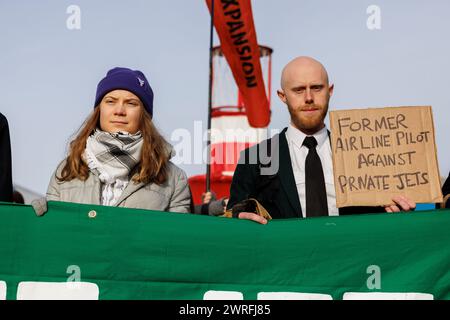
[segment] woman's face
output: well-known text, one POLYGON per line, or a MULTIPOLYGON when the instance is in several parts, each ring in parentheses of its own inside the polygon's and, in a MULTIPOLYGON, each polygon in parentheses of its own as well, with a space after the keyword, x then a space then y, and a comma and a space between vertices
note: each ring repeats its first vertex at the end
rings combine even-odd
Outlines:
POLYGON ((115 90, 106 94, 103 98, 100 104, 100 124, 101 130, 112 133, 120 131, 132 134, 136 133, 139 129, 142 115, 144 108, 140 99, 134 94, 125 90, 115 90))

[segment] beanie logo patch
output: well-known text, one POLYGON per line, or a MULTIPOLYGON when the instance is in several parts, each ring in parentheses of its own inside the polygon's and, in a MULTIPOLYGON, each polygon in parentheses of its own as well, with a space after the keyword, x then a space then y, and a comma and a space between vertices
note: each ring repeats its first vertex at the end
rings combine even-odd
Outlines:
POLYGON ((137 78, 141 87, 143 87, 145 83, 146 82, 138 77, 137 78))

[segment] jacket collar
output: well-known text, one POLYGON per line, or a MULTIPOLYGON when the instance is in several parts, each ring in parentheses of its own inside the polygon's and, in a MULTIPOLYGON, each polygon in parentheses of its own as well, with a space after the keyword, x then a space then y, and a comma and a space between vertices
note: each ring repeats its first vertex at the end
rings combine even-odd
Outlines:
POLYGON ((115 205, 116 206, 118 206, 131 195, 140 189, 146 186, 144 185, 147 185, 141 182, 137 183, 131 180, 126 187, 120 196, 118 200, 115 205))

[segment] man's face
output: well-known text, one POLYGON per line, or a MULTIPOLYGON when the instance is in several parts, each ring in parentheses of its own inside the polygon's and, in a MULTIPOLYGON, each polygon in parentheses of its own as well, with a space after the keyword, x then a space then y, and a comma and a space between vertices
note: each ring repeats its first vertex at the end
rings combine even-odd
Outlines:
POLYGON ((324 120, 328 110, 329 100, 333 91, 333 86, 328 85, 328 78, 326 72, 320 64, 316 63, 306 62, 288 65, 283 74, 282 85, 283 89, 278 91, 279 97, 288 107, 291 118, 292 124, 297 128, 306 134, 313 134, 324 127, 324 120))

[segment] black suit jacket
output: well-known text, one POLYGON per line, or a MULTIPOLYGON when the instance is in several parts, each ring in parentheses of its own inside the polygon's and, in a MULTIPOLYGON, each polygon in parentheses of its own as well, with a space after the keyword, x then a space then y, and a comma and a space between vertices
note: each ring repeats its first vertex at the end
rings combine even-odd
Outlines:
MULTIPOLYGON (((229 209, 233 207, 236 203, 249 198, 255 198, 262 204, 274 219, 281 218, 302 218, 302 210, 298 194, 292 167, 290 155, 287 140, 285 135, 287 127, 281 133, 252 147, 242 151, 239 161, 234 174, 230 190, 230 198, 227 207, 229 209)), ((384 208, 380 207, 363 207, 348 207, 339 209, 339 214, 343 215, 367 213, 384 212, 384 208)))
POLYGON ((449 175, 444 183, 443 188, 442 186, 442 190, 444 197, 449 194, 450 194, 450 172, 449 175))
MULTIPOLYGON (((450 194, 450 172, 449 175, 444 183, 443 187, 442 188, 442 192, 444 197, 449 194, 450 194)), ((450 208, 450 199, 448 199, 445 204, 445 208, 450 208)))
POLYGON ((11 161, 11 151, 9 129, 7 120, 4 115, 0 113, 0 201, 8 202, 12 201, 12 193, 13 189, 12 184, 11 161))

